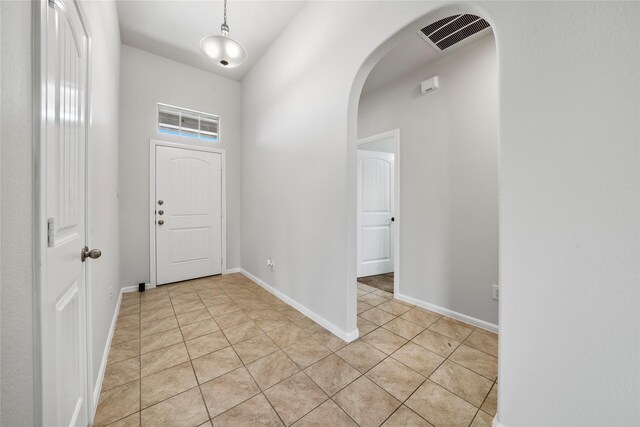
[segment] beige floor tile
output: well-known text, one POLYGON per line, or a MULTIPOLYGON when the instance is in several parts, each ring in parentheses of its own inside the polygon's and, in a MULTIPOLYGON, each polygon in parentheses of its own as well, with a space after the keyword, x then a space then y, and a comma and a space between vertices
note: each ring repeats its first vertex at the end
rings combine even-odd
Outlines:
POLYGON ((412 339, 413 342, 444 357, 448 357, 461 343, 450 338, 427 329, 412 339))
POLYGON ((206 308, 202 308, 177 314, 178 323, 181 327, 184 326, 201 321, 211 319, 211 315, 206 308))
POLYGON ((122 328, 115 330, 113 335, 112 342, 114 344, 118 344, 135 340, 140 338, 140 327, 134 326, 135 327, 122 328))
POLYGON ((159 308, 155 310, 142 312, 140 317, 143 324, 149 322, 158 320, 166 317, 170 317, 175 316, 175 313, 172 306, 170 305, 165 307, 159 308))
POLYGON ((235 344, 233 346, 236 352, 244 364, 248 364, 278 350, 279 348, 267 335, 262 334, 252 338, 235 344))
POLYGON ((235 311, 219 315, 214 315, 214 319, 221 329, 225 329, 239 324, 247 322, 251 320, 243 311, 235 311))
POLYGON ((290 425, 305 415, 329 398, 305 373, 301 372, 289 378, 275 386, 265 391, 265 394, 279 415, 286 425, 290 425))
POLYGON ((363 341, 357 340, 335 353, 352 366, 362 373, 364 373, 370 369, 385 358, 385 354, 363 341))
POLYGON ((172 316, 173 317, 167 317, 153 321, 143 323, 141 328, 141 332, 140 336, 143 337, 151 335, 168 330, 178 328, 178 323, 176 317, 172 316))
POLYGON ((383 328, 379 328, 364 336, 362 340, 373 346, 384 353, 391 354, 407 343, 407 340, 383 328))
POLYGON ((140 379, 140 357, 136 357, 108 365, 106 369, 102 385, 102 391, 106 390, 140 379))
POLYGON ((178 315, 197 310, 206 309, 203 303, 199 299, 179 304, 175 304, 173 305, 176 315, 178 315))
POLYGON ((436 332, 453 339, 457 341, 462 341, 470 335, 473 331, 473 329, 467 325, 466 326, 460 322, 455 322, 448 320, 448 318, 443 317, 437 321, 429 327, 429 329, 436 332))
POLYGON ((138 304, 133 304, 125 307, 121 306, 119 311, 119 315, 127 315, 131 314, 140 313, 140 305, 138 304))
POLYGON ((404 401, 424 382, 426 378, 392 358, 387 358, 370 370, 366 375, 370 379, 400 401, 404 401))
POLYGON ((476 331, 475 331, 469 335, 469 337, 463 343, 468 346, 484 352, 489 354, 495 357, 498 357, 498 338, 494 335, 490 335, 476 331))
POLYGON ((310 335, 298 327, 294 325, 284 326, 283 327, 268 331, 266 333, 279 347, 284 348, 296 343, 309 337, 310 335))
POLYGON ((359 377, 361 373, 335 354, 332 354, 306 369, 305 373, 322 388, 325 393, 332 396, 353 381, 359 377))
POLYGON ((388 299, 374 294, 373 293, 369 293, 358 298, 358 301, 364 302, 374 307, 387 301, 388 301, 388 299))
POLYGON ((112 345, 109 352, 108 360, 108 364, 112 364, 118 362, 134 357, 138 356, 140 353, 140 339, 131 341, 112 345))
POLYGON ((208 305, 207 307, 212 316, 216 317, 235 312, 241 311, 241 308, 233 302, 223 302, 223 303, 212 305, 208 305))
POLYGON ((383 325, 382 327, 406 339, 410 340, 424 330, 425 328, 403 319, 399 317, 383 325))
POLYGON ((141 301, 140 308, 141 313, 149 311, 153 311, 165 307, 171 307, 171 301, 168 295, 166 297, 160 298, 155 299, 151 301, 141 301))
POLYGON ((255 320, 255 322, 264 332, 269 331, 283 327, 288 326, 292 324, 288 319, 272 319, 260 318, 255 320))
POLYGON ((332 352, 312 337, 310 337, 283 349, 286 354, 302 369, 306 368, 319 360, 331 354, 332 352))
POLYGON ((143 354, 183 342, 183 338, 180 329, 176 328, 143 337, 140 341, 140 352, 143 354))
POLYGON ((202 336, 185 342, 191 359, 195 359, 204 355, 224 348, 230 345, 224 335, 220 330, 211 334, 202 336))
POLYGON ((179 364, 189 360, 188 352, 183 342, 178 344, 174 345, 147 353, 141 356, 142 374, 143 377, 162 370, 179 364))
POLYGON ((261 389, 265 390, 270 387, 289 377, 299 371, 298 366, 283 352, 280 350, 255 361, 247 365, 247 368, 261 389))
POLYGON ((391 355, 391 357, 399 361, 405 365, 426 377, 429 377, 445 359, 441 356, 411 342, 410 342, 391 355))
POLYGON ((492 427, 493 423, 493 416, 490 415, 482 411, 478 411, 478 412, 473 421, 470 427, 492 427))
POLYGON ((223 349, 192 360, 193 366, 199 383, 201 384, 218 377, 242 366, 242 363, 231 346, 223 349))
POLYGON ((246 313, 248 316, 255 320, 261 319, 268 320, 287 320, 285 315, 273 309, 254 309, 250 310, 247 310, 246 313))
POLYGON ((380 326, 396 318, 396 316, 380 309, 375 307, 362 313, 359 316, 379 326, 380 326))
POLYGON ((317 333, 313 334, 313 338, 314 338, 323 345, 328 348, 332 351, 336 351, 343 347, 347 345, 348 343, 344 341, 335 335, 330 332, 325 330, 317 333))
POLYGON ((392 299, 393 297, 393 293, 389 292, 386 291, 381 289, 378 289, 372 293, 387 299, 392 299))
POLYGON ((442 316, 433 312, 432 312, 415 307, 400 316, 401 318, 416 324, 425 328, 430 326, 438 320, 442 316))
POLYGON ((466 400, 475 406, 480 407, 490 390, 492 385, 491 381, 461 366, 447 360, 431 375, 430 380, 434 382, 466 400))
POLYGON ((488 354, 462 344, 450 357, 450 360, 471 370, 491 380, 495 380, 497 378, 498 370, 498 359, 488 354))
POLYGON ((141 383, 141 407, 144 409, 170 397, 174 396, 198 385, 190 361, 142 378, 141 383))
POLYGON ((390 313, 394 315, 398 316, 410 310, 412 308, 405 304, 392 300, 387 301, 387 302, 380 304, 377 308, 390 313))
POLYGON ((364 302, 360 301, 358 301, 357 304, 357 313, 359 314, 372 308, 373 308, 373 306, 364 302))
POLYGON ((259 426, 274 427, 283 426, 282 422, 272 407, 263 394, 258 394, 235 407, 214 418, 212 421, 214 427, 246 427, 259 426))
POLYGON ((333 400, 353 419, 362 427, 379 426, 400 406, 400 402, 369 379, 363 376, 352 383, 334 396, 333 400))
POLYGON ((367 294, 371 292, 367 291, 366 291, 358 288, 357 291, 357 297, 359 297, 367 294))
POLYGON ((195 388, 170 398, 141 411, 141 427, 169 426, 176 427, 196 427, 207 421, 208 415, 199 390, 195 388))
POLYGON ((295 423, 293 427, 323 427, 327 426, 344 427, 357 427, 357 424, 337 405, 332 400, 328 400, 295 423))
POLYGON ((408 408, 403 405, 395 411, 382 425, 384 427, 432 427, 432 425, 408 408))
POLYGON ((136 313, 137 314, 121 315, 119 316, 116 322, 115 329, 132 327, 136 327, 140 325, 140 315, 136 313))
POLYGON ((374 292, 378 290, 377 288, 367 285, 363 283, 358 283, 357 287, 360 289, 364 290, 368 292, 374 292))
POLYGON ((126 417, 139 411, 140 405, 140 382, 136 381, 102 392, 94 421, 94 427, 101 427, 126 417))
POLYGON ((248 339, 259 335, 264 334, 263 330, 258 327, 252 320, 248 322, 243 323, 224 329, 223 331, 225 335, 231 344, 235 344, 248 339))
POLYGON ((108 425, 108 427, 139 427, 140 423, 140 412, 135 413, 115 422, 108 425))
POLYGON ((404 403, 412 410, 432 424, 436 426, 468 426, 475 416, 477 409, 472 405, 461 398, 432 382, 428 380, 404 403))
POLYGON ((171 297, 172 303, 173 305, 177 305, 193 301, 200 300, 200 298, 198 294, 194 291, 192 292, 186 293, 171 297))
POLYGON ((259 388, 245 368, 242 367, 210 381, 200 386, 210 415, 213 418, 220 414, 237 405, 260 393, 259 388))
POLYGON ((482 410, 492 416, 495 416, 497 412, 497 390, 498 386, 495 382, 492 388, 481 407, 481 411, 482 410))
POLYGON ((185 340, 189 340, 218 331, 221 330, 220 329, 213 319, 209 318, 209 319, 204 320, 180 327, 185 340))
POLYGON ((373 331, 379 327, 379 326, 374 323, 370 321, 365 319, 358 315, 357 318, 357 325, 359 334, 361 337, 373 331))

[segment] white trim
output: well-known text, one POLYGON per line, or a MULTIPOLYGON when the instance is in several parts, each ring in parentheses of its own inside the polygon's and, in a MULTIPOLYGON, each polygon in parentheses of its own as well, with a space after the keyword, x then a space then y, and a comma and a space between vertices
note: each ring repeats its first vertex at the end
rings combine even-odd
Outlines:
POLYGON ((499 331, 499 326, 458 312, 436 305, 416 299, 412 297, 401 294, 395 294, 393 297, 401 301, 404 301, 425 309, 450 317, 491 332, 498 333, 499 331))
POLYGON ((123 289, 121 289, 115 308, 114 313, 105 346, 100 367, 92 395, 93 397, 93 404, 90 413, 90 424, 93 424, 99 400, 102 384, 103 382, 113 337, 122 299, 123 289))
POLYGON ((194 141, 191 143, 180 143, 150 139, 149 152, 150 169, 149 180, 149 226, 150 248, 149 257, 150 263, 149 268, 151 289, 157 287, 156 264, 156 237, 155 216, 154 212, 156 208, 155 192, 156 184, 155 178, 156 170, 155 152, 157 146, 163 146, 188 150, 202 151, 220 154, 222 158, 222 217, 221 234, 222 274, 226 274, 227 256, 227 224, 226 193, 226 176, 227 172, 226 163, 226 150, 209 146, 207 143, 194 141))
POLYGON ((236 273, 242 273, 242 269, 240 268, 231 268, 233 269, 228 269, 222 273, 224 275, 236 273))
POLYGON ((507 427, 499 421, 498 418, 497 413, 496 415, 492 421, 492 427, 507 427))
POLYGON ((243 269, 239 269, 241 273, 278 298, 329 331, 343 340, 350 343, 359 337, 359 333, 358 328, 350 332, 345 331, 323 317, 271 286, 254 275, 243 269))
MULTIPOLYGON (((139 286, 127 286, 129 287, 125 287, 121 288, 121 293, 125 293, 138 292, 139 290, 139 286)), ((155 288, 156 287, 149 283, 147 283, 146 282, 145 287, 146 290, 155 288)))
MULTIPOLYGON (((387 138, 392 138, 394 142, 394 197, 393 204, 394 230, 393 254, 394 284, 394 294, 400 293, 400 232, 401 226, 400 203, 400 136, 400 129, 398 128, 371 136, 358 140, 357 146, 387 138)), ((359 234, 360 228, 360 216, 358 211, 357 216, 357 231, 359 234)), ((355 244, 359 245, 359 238, 355 244)), ((359 187, 356 192, 360 192, 359 187)))

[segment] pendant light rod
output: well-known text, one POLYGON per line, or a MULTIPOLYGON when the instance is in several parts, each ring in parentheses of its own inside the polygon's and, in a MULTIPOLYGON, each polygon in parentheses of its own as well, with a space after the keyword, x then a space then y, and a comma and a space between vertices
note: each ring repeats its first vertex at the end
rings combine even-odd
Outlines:
POLYGON ((229 27, 227 24, 227 0, 224 0, 224 16, 223 23, 221 26, 221 31, 226 37, 229 33, 229 27))

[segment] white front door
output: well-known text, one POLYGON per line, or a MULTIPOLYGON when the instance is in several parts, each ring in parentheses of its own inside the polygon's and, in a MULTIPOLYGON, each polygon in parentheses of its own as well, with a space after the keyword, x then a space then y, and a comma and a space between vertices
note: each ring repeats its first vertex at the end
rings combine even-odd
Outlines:
POLYGON ((46 25, 46 76, 46 84, 43 88, 43 95, 46 106, 44 113, 43 143, 44 149, 42 162, 44 182, 42 190, 46 192, 42 207, 47 219, 48 239, 43 253, 41 301, 42 352, 43 424, 61 426, 88 426, 87 377, 86 308, 85 269, 80 255, 86 241, 85 231, 86 215, 85 195, 86 159, 86 109, 88 56, 88 37, 76 4, 72 1, 54 0, 47 3, 43 31, 46 25))
POLYGON ((358 150, 358 238, 358 269, 357 276, 362 277, 393 272, 394 220, 393 216, 394 190, 394 154, 381 152, 358 150))
POLYGON ((162 146, 156 146, 156 199, 155 214, 157 284, 164 284, 222 273, 222 155, 218 153, 162 146))

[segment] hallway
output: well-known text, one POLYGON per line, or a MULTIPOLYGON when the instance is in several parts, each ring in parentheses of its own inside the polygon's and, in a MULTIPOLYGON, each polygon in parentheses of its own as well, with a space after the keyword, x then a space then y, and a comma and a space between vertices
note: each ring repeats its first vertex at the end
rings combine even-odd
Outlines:
POLYGON ((210 277, 164 286, 144 292, 124 294, 114 334, 94 426, 193 426, 208 425, 221 426, 289 425, 304 426, 400 426, 458 425, 489 426, 496 412, 497 336, 449 318, 391 299, 388 294, 362 284, 358 284, 358 322, 361 338, 348 345, 241 274, 210 277))

